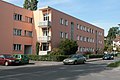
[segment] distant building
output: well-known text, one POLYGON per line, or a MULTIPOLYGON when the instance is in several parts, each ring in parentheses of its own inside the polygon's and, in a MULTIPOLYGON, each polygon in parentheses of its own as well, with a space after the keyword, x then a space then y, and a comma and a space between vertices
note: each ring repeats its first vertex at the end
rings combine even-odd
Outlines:
POLYGON ((116 37, 113 41, 113 46, 120 46, 120 36, 116 36, 116 37))
POLYGON ((58 47, 61 40, 66 39, 71 39, 77 41, 79 47, 78 48, 78 52, 84 53, 82 52, 90 51, 95 53, 99 51, 99 50, 103 50, 104 46, 104 30, 96 26, 81 20, 62 12, 48 6, 43 8, 41 8, 36 11, 32 11, 24 9, 9 3, 2 1, 0 1, 0 35, 1 39, 0 40, 0 53, 12 53, 31 54, 36 53, 36 42, 39 42, 40 44, 40 48, 39 55, 45 55, 54 48, 58 47))

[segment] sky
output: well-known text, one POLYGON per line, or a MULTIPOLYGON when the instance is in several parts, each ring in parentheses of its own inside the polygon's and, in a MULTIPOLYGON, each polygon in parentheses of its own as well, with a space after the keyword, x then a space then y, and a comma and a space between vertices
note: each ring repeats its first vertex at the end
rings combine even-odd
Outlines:
MULTIPOLYGON (((46 6, 49 6, 56 9, 68 14, 75 17, 79 19, 87 22, 97 26, 104 29, 104 35, 106 36, 108 34, 108 30, 112 27, 119 27, 118 24, 120 24, 120 0, 37 0, 39 1, 38 5, 38 9, 39 8, 46 6)), ((2 0, 10 3, 11 3, 18 6, 23 7, 24 0, 2 0)))

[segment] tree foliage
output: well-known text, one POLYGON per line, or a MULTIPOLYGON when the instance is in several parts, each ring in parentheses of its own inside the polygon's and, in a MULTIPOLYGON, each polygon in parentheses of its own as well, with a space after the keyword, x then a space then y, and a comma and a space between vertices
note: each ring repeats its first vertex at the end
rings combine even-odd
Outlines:
POLYGON ((40 43, 38 42, 36 42, 36 54, 39 55, 39 51, 40 45, 39 47, 40 43))
POLYGON ((112 51, 114 49, 112 48, 113 40, 117 37, 115 36, 120 36, 120 32, 119 27, 113 27, 109 29, 108 34, 105 41, 104 40, 105 44, 104 50, 107 51, 112 51))
POLYGON ((116 35, 119 35, 119 27, 113 27, 109 29, 107 37, 107 44, 110 45, 112 44, 112 42, 116 37, 116 35))
POLYGON ((38 1, 36 0, 25 0, 23 6, 24 8, 30 10, 34 11, 37 10, 37 5, 38 1))
POLYGON ((75 54, 78 49, 78 47, 77 42, 72 40, 66 39, 62 41, 61 40, 59 48, 63 51, 65 55, 68 55, 75 54))

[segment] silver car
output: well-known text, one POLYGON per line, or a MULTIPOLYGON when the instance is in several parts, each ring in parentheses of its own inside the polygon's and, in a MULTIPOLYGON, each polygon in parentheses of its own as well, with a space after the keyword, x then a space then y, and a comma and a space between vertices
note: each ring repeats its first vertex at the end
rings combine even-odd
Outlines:
POLYGON ((76 55, 72 55, 72 56, 68 58, 63 60, 63 63, 66 64, 74 64, 85 63, 86 61, 86 57, 85 57, 81 54, 74 54, 76 55))

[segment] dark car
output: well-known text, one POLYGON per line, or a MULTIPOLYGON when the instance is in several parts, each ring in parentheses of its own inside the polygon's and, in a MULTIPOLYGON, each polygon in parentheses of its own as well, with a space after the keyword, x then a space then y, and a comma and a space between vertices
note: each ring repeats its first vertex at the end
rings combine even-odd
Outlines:
POLYGON ((19 63, 22 64, 28 64, 29 63, 29 59, 27 55, 23 54, 14 54, 13 57, 17 59, 18 61, 19 59, 19 63))
POLYGON ((19 61, 14 58, 13 57, 12 55, 8 54, 0 54, 0 65, 6 65, 4 66, 13 65, 19 63, 19 61))
POLYGON ((86 58, 81 54, 74 54, 76 55, 72 55, 72 56, 68 58, 63 60, 63 63, 66 64, 74 64, 85 63, 86 62, 86 58))
POLYGON ((114 59, 114 55, 112 54, 106 54, 103 56, 103 60, 110 60, 114 59))

